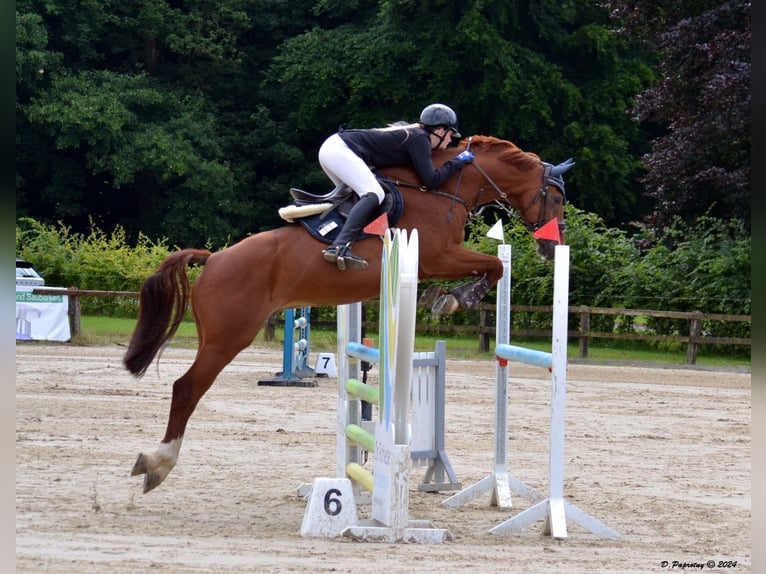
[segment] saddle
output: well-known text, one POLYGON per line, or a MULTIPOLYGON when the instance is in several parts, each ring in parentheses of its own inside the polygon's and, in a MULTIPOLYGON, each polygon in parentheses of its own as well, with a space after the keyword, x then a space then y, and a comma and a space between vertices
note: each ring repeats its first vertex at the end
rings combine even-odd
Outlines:
MULTIPOLYGON (((315 238, 327 244, 331 244, 342 227, 348 214, 359 199, 358 195, 348 186, 341 184, 326 194, 316 194, 296 188, 291 188, 290 192, 295 204, 278 209, 280 217, 290 223, 299 223, 315 238)), ((389 180, 377 178, 385 193, 383 201, 373 220, 383 214, 387 214, 389 226, 393 227, 401 216, 403 208, 403 198, 399 189, 389 180)), ((362 232, 355 241, 359 241, 378 236, 362 232)))

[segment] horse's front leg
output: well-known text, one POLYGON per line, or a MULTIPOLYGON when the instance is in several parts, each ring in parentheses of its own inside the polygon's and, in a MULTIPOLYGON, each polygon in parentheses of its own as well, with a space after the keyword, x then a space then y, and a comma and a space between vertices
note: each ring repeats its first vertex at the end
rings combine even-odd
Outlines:
POLYGON ((448 292, 439 286, 434 286, 426 290, 418 301, 421 306, 431 306, 432 313, 439 314, 448 314, 453 313, 460 309, 468 310, 477 308, 479 303, 496 284, 503 275, 503 266, 499 258, 461 247, 447 251, 439 257, 435 265, 423 265, 424 276, 435 279, 456 279, 470 277, 479 277, 477 279, 458 286, 448 292))
POLYGON ((490 280, 485 276, 478 280, 460 285, 438 297, 431 307, 432 314, 451 314, 461 309, 466 310, 472 310, 477 308, 480 302, 490 290, 490 280))

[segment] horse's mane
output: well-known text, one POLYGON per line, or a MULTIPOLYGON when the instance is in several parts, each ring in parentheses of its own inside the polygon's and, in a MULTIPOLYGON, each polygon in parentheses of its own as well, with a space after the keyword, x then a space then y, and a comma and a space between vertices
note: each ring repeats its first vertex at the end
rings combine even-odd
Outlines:
MULTIPOLYGON (((539 156, 531 152, 525 152, 508 140, 503 140, 493 136, 474 135, 471 141, 471 148, 474 153, 481 153, 481 150, 487 150, 497 154, 497 159, 503 163, 522 171, 531 170, 540 166, 541 162, 539 156)), ((467 144, 467 140, 461 143, 459 147, 464 148, 467 144)))
MULTIPOLYGON (((525 152, 513 143, 493 136, 476 135, 471 137, 471 148, 478 160, 483 155, 491 155, 494 160, 509 168, 509 172, 537 177, 542 169, 542 162, 538 155, 530 152, 525 152)), ((468 139, 464 139, 455 147, 451 148, 434 150, 432 156, 435 166, 439 167, 444 162, 453 158, 461 151, 465 149, 468 143, 468 139)), ((393 173, 404 171, 417 179, 413 166, 391 166, 378 170, 383 174, 389 176, 393 173)))

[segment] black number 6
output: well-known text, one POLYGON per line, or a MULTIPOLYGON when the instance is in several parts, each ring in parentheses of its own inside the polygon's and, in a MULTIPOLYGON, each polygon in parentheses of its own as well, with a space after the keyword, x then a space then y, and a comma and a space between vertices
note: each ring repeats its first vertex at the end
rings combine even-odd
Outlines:
POLYGON ((331 516, 336 516, 342 511, 342 505, 339 496, 341 493, 339 489, 333 488, 327 491, 324 498, 324 508, 326 513, 331 516))

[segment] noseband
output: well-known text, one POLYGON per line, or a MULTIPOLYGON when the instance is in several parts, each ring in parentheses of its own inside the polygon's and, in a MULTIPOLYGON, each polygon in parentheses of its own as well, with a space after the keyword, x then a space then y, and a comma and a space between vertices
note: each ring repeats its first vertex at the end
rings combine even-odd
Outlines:
MULTIPOLYGON (((561 192, 564 206, 567 201, 564 181, 562 175, 550 175, 553 165, 545 162, 543 162, 544 169, 542 175, 542 184, 540 189, 535 195, 529 204, 520 212, 525 216, 527 229, 533 232, 540 228, 546 221, 541 221, 545 213, 546 203, 548 199, 548 186, 554 186, 561 192), (540 207, 536 223, 531 223, 526 216, 526 212, 538 201, 540 202, 540 207)), ((566 223, 563 221, 558 222, 559 234, 563 234, 566 229, 566 223)))

